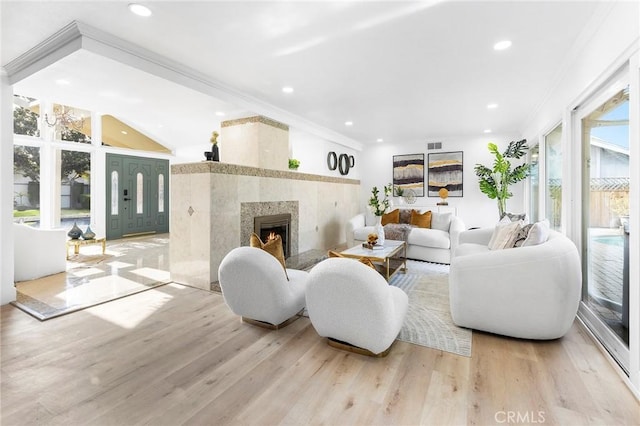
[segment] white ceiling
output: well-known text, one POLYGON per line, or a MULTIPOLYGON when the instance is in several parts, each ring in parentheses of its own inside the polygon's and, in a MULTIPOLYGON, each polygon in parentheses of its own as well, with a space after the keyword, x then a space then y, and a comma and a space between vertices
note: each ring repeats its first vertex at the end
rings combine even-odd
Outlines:
MULTIPOLYGON (((345 136, 346 144, 367 146, 382 137, 386 143, 416 142, 482 134, 487 127, 498 133, 520 132, 551 91, 574 54, 587 43, 607 2, 559 1, 441 1, 404 2, 396 1, 346 1, 340 2, 144 1, 154 12, 148 19, 130 14, 126 1, 44 2, 39 1, 1 1, 2 46, 1 61, 4 66, 75 19, 180 63, 262 102, 275 109, 290 112, 294 128, 297 120, 316 123, 331 138, 332 131, 345 136), (508 38, 514 43, 507 51, 493 51, 493 43, 508 38), (281 92, 282 86, 293 86, 292 95, 281 92), (498 103, 497 109, 486 109, 488 103, 498 103), (354 126, 346 127, 344 121, 352 121, 354 126)), ((210 132, 219 127, 219 121, 255 113, 245 104, 220 100, 82 49, 16 84, 15 92, 111 114, 171 148, 192 145, 206 146, 210 132), (57 78, 70 81, 68 87, 55 84, 57 78), (228 113, 224 118, 215 115, 216 110, 228 113)))

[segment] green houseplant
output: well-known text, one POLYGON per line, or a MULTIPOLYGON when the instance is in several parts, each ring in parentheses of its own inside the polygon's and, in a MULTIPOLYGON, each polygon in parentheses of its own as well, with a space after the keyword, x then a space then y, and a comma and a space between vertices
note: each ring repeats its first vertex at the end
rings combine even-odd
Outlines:
POLYGON ((506 201, 514 195, 509 190, 510 186, 526 178, 529 175, 530 165, 526 163, 517 166, 513 169, 510 159, 520 159, 526 154, 528 147, 525 139, 518 141, 511 141, 505 151, 500 153, 496 144, 492 143, 488 143, 488 149, 495 157, 492 169, 477 163, 474 169, 476 174, 479 178, 479 184, 480 190, 490 198, 497 200, 500 218, 502 218, 506 212, 506 201))
POLYGON ((300 161, 296 159, 290 158, 288 161, 288 165, 289 169, 293 170, 297 170, 300 165, 300 161))

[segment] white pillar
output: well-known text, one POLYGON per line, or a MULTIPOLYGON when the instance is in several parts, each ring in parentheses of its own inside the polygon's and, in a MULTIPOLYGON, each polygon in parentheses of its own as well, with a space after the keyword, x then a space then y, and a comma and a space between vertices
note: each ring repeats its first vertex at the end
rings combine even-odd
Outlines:
POLYGON ((0 304, 3 305, 16 300, 16 291, 14 283, 13 215, 13 88, 9 83, 6 71, 2 69, 0 73, 0 304))
POLYGON ((53 122, 53 111, 52 104, 43 100, 41 103, 41 134, 42 138, 45 142, 40 150, 40 227, 43 229, 52 229, 60 226, 60 204, 61 188, 60 167, 61 155, 60 150, 53 147, 55 128, 48 125, 44 119, 45 114, 49 114, 49 121, 53 122))
POLYGON ((91 118, 91 124, 92 144, 94 148, 91 160, 91 222, 92 230, 100 237, 106 236, 106 176, 106 153, 102 146, 102 114, 93 112, 91 118))

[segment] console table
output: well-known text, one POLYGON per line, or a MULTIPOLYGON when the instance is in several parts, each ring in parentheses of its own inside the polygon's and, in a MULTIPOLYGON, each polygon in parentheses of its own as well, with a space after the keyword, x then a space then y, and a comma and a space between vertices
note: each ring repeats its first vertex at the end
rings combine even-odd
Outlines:
POLYGON ((66 245, 67 252, 66 259, 68 260, 70 257, 69 252, 69 248, 73 247, 75 256, 79 254, 80 246, 99 244, 103 245, 102 246, 102 254, 105 254, 106 246, 106 238, 98 238, 94 239, 84 240, 77 239, 73 239, 67 240, 66 245))

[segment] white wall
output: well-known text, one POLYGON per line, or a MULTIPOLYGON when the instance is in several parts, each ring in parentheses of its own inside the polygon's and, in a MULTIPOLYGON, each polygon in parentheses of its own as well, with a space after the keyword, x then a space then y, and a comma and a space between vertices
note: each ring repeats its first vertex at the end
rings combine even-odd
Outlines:
MULTIPOLYGON (((362 168, 359 160, 360 152, 356 150, 300 130, 295 128, 289 128, 289 158, 297 158, 301 163, 298 171, 322 176, 343 177, 353 179, 359 179, 362 174, 361 172, 362 168), (332 151, 339 155, 343 153, 348 155, 353 155, 355 159, 355 166, 349 170, 349 174, 342 176, 337 168, 333 171, 329 170, 327 164, 327 154, 332 151)), ((175 149, 175 157, 171 159, 171 164, 187 163, 204 161, 204 151, 210 150, 211 146, 207 142, 196 146, 188 146, 175 149)), ((220 139, 219 146, 223 163, 224 140, 220 139)))
POLYGON ((366 174, 360 161, 360 152, 355 150, 294 128, 290 128, 289 140, 290 152, 290 157, 298 159, 301 163, 298 171, 313 174, 324 176, 341 177, 352 179, 357 179, 366 174), (355 160, 354 168, 350 168, 347 175, 341 175, 338 169, 330 171, 327 165, 327 154, 332 151, 338 155, 342 154, 353 155, 355 160))
POLYGON ((16 292, 13 279, 14 274, 13 231, 13 112, 13 88, 8 84, 6 72, 1 69, 0 74, 0 174, 0 304, 4 305, 16 299, 16 292))
MULTIPOLYGON (((493 156, 489 153, 487 146, 490 141, 496 143, 501 150, 505 149, 510 141, 519 139, 518 135, 481 135, 483 136, 442 140, 444 149, 427 151, 427 143, 388 144, 384 143, 369 146, 365 148, 361 154, 361 169, 366 171, 361 175, 361 211, 367 211, 367 204, 373 186, 381 187, 392 182, 392 159, 394 155, 425 153, 425 192, 428 178, 427 166, 428 158, 428 153, 434 153, 454 151, 463 151, 463 197, 449 198, 448 202, 450 206, 455 206, 466 227, 486 227, 494 225, 499 220, 497 202, 490 199, 480 191, 474 169, 476 162, 491 167, 493 163, 493 156)), ((524 181, 512 186, 514 196, 507 201, 507 211, 515 213, 521 213, 526 211, 524 203, 524 181)), ((415 205, 435 205, 440 199, 436 197, 425 197, 417 197, 415 205)), ((514 166, 521 163, 514 161, 514 166)))

